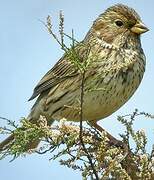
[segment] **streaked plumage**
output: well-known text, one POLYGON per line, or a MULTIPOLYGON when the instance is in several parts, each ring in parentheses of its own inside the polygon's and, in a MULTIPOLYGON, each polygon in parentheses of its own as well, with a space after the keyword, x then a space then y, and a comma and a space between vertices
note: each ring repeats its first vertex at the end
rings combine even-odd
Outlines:
MULTIPOLYGON (((141 47, 140 34, 146 32, 148 29, 143 24, 138 14, 132 9, 123 5, 119 4, 109 8, 94 21, 93 25, 87 34, 84 40, 75 47, 76 52, 79 56, 81 61, 84 62, 87 57, 92 60, 91 61, 85 76, 83 112, 83 120, 91 122, 95 122, 110 115, 122 106, 134 93, 138 87, 142 79, 145 69, 145 57, 141 47)), ((79 71, 70 60, 68 56, 65 54, 50 71, 43 77, 34 90, 34 92, 30 100, 38 96, 30 114, 28 117, 32 122, 37 123, 40 116, 41 115, 45 116, 50 123, 55 120, 59 120, 63 118, 72 121, 79 121, 80 117, 80 105, 81 75, 79 71)))

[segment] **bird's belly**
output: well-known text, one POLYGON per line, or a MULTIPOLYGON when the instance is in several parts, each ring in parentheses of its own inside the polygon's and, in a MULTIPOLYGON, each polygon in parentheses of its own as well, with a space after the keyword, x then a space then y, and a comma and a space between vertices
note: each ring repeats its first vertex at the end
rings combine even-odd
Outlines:
POLYGON ((106 117, 110 115, 122 106, 132 95, 134 91, 130 91, 126 93, 128 94, 124 94, 123 88, 122 87, 120 91, 109 92, 107 93, 100 93, 102 92, 96 94, 92 94, 87 97, 85 97, 85 104, 83 109, 84 119, 93 120, 98 120, 106 117), (113 94, 114 93, 116 94, 113 94))
MULTIPOLYGON (((137 75, 135 78, 130 74, 125 82, 124 82, 122 77, 117 77, 117 79, 113 79, 107 84, 104 83, 94 90, 88 91, 84 93, 83 108, 83 120, 93 121, 94 120, 99 120, 106 117, 110 115, 117 110, 125 103, 127 102, 129 98, 133 95, 140 83, 140 80, 137 75)), ((76 102, 74 106, 66 108, 65 110, 61 112, 61 117, 63 117, 69 120, 74 121, 79 121, 80 119, 80 104, 79 100, 80 98, 78 97, 78 104, 76 100, 76 102)))
MULTIPOLYGON (((135 72, 129 72, 124 75, 125 74, 117 74, 112 77, 113 78, 108 78, 106 75, 105 78, 107 79, 103 79, 100 84, 96 83, 97 84, 95 90, 94 88, 90 88, 93 81, 90 81, 85 84, 85 88, 83 100, 83 120, 91 121, 95 120, 99 120, 106 117, 110 115, 117 110, 125 103, 127 102, 129 98, 133 95, 139 85, 142 78, 142 75, 135 72)), ((50 110, 52 119, 61 120, 59 119, 66 118, 67 120, 74 121, 79 121, 80 119, 80 111, 81 113, 80 105, 81 89, 78 89, 72 94, 67 95, 66 98, 64 96, 63 102, 63 106, 59 107, 58 103, 56 111, 50 110)), ((56 106, 55 105, 50 107, 52 108, 56 106)))
POLYGON ((106 117, 110 115, 117 110, 125 103, 129 100, 129 99, 134 93, 138 87, 141 80, 139 75, 138 77, 138 74, 130 72, 127 75, 127 79, 125 76, 125 81, 121 75, 117 76, 117 78, 113 78, 109 83, 103 83, 99 88, 95 90, 90 92, 89 94, 85 94, 84 100, 85 98, 84 112, 84 118, 90 120, 99 120, 106 117))

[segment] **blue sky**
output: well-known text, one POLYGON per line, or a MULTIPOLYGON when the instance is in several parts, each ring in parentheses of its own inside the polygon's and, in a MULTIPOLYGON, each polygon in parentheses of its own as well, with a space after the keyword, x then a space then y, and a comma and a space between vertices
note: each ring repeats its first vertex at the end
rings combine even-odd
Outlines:
MULTIPOLYGON (((148 2, 144 0, 123 0, 119 1, 113 0, 94 0, 96 1, 80 0, 76 1, 68 0, 16 0, 12 1, 6 0, 0 2, 0 64, 1 68, 0 73, 0 116, 6 117, 10 119, 18 121, 22 117, 27 115, 34 101, 30 102, 27 101, 31 95, 34 87, 43 75, 53 66, 63 53, 53 39, 52 40, 46 30, 39 20, 45 20, 45 19, 49 13, 52 17, 54 26, 58 26, 58 19, 59 11, 62 10, 65 16, 65 32, 70 34, 73 27, 76 39, 81 40, 83 39, 91 25, 93 20, 108 7, 116 3, 123 3, 135 8, 142 18, 144 23, 149 27, 150 31, 142 36, 142 42, 143 48, 147 58, 147 64, 145 76, 139 88, 133 97, 118 111, 111 116, 101 121, 99 123, 112 134, 118 137, 118 135, 123 129, 119 122, 116 121, 116 116, 119 115, 130 113, 136 108, 143 111, 154 113, 153 105, 154 79, 153 81, 154 73, 153 47, 154 37, 154 32, 153 13, 154 1, 150 0, 148 2)), ((48 160, 50 156, 46 155, 41 156, 37 155, 28 155, 27 157, 18 159, 11 163, 8 163, 9 159, 6 159, 0 162, 0 177, 4 180, 14 179, 19 180, 31 180, 35 179, 40 180, 59 179, 57 180, 72 179, 77 180, 81 179, 80 174, 60 166, 58 162, 52 162, 48 160)), ((149 140, 149 148, 152 143, 154 143, 154 121, 149 119, 142 118, 136 121, 134 125, 135 129, 143 129, 147 132, 149 140)), ((2 119, 0 124, 3 124, 2 119)))

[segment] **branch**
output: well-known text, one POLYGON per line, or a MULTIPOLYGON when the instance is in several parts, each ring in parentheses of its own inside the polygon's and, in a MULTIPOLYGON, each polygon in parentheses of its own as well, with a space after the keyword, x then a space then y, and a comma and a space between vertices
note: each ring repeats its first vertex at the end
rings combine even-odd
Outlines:
POLYGON ((92 160, 91 156, 87 150, 86 146, 85 145, 82 136, 83 138, 83 130, 82 126, 83 116, 83 110, 84 94, 84 86, 85 76, 85 72, 83 72, 81 82, 81 98, 80 102, 81 100, 80 109, 81 107, 80 116, 80 132, 79 136, 81 144, 86 154, 92 169, 93 173, 95 176, 96 180, 99 180, 99 178, 96 170, 94 166, 94 164, 92 160))

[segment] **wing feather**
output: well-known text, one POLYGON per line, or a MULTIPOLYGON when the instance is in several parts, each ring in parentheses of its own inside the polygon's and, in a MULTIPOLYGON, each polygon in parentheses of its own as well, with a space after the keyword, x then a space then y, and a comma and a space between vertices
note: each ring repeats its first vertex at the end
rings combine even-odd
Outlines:
MULTIPOLYGON (((66 79, 70 78, 79 74, 79 70, 75 66, 75 64, 71 62, 71 61, 66 54, 55 64, 55 66, 47 72, 34 89, 34 91, 32 95, 29 100, 29 101, 33 99, 43 92, 49 89, 50 88, 52 88, 59 83, 65 80, 66 79)), ((83 61, 88 51, 84 47, 86 46, 79 46, 82 44, 79 44, 76 48, 76 54, 77 52, 80 58, 81 56, 80 60, 83 61)))

